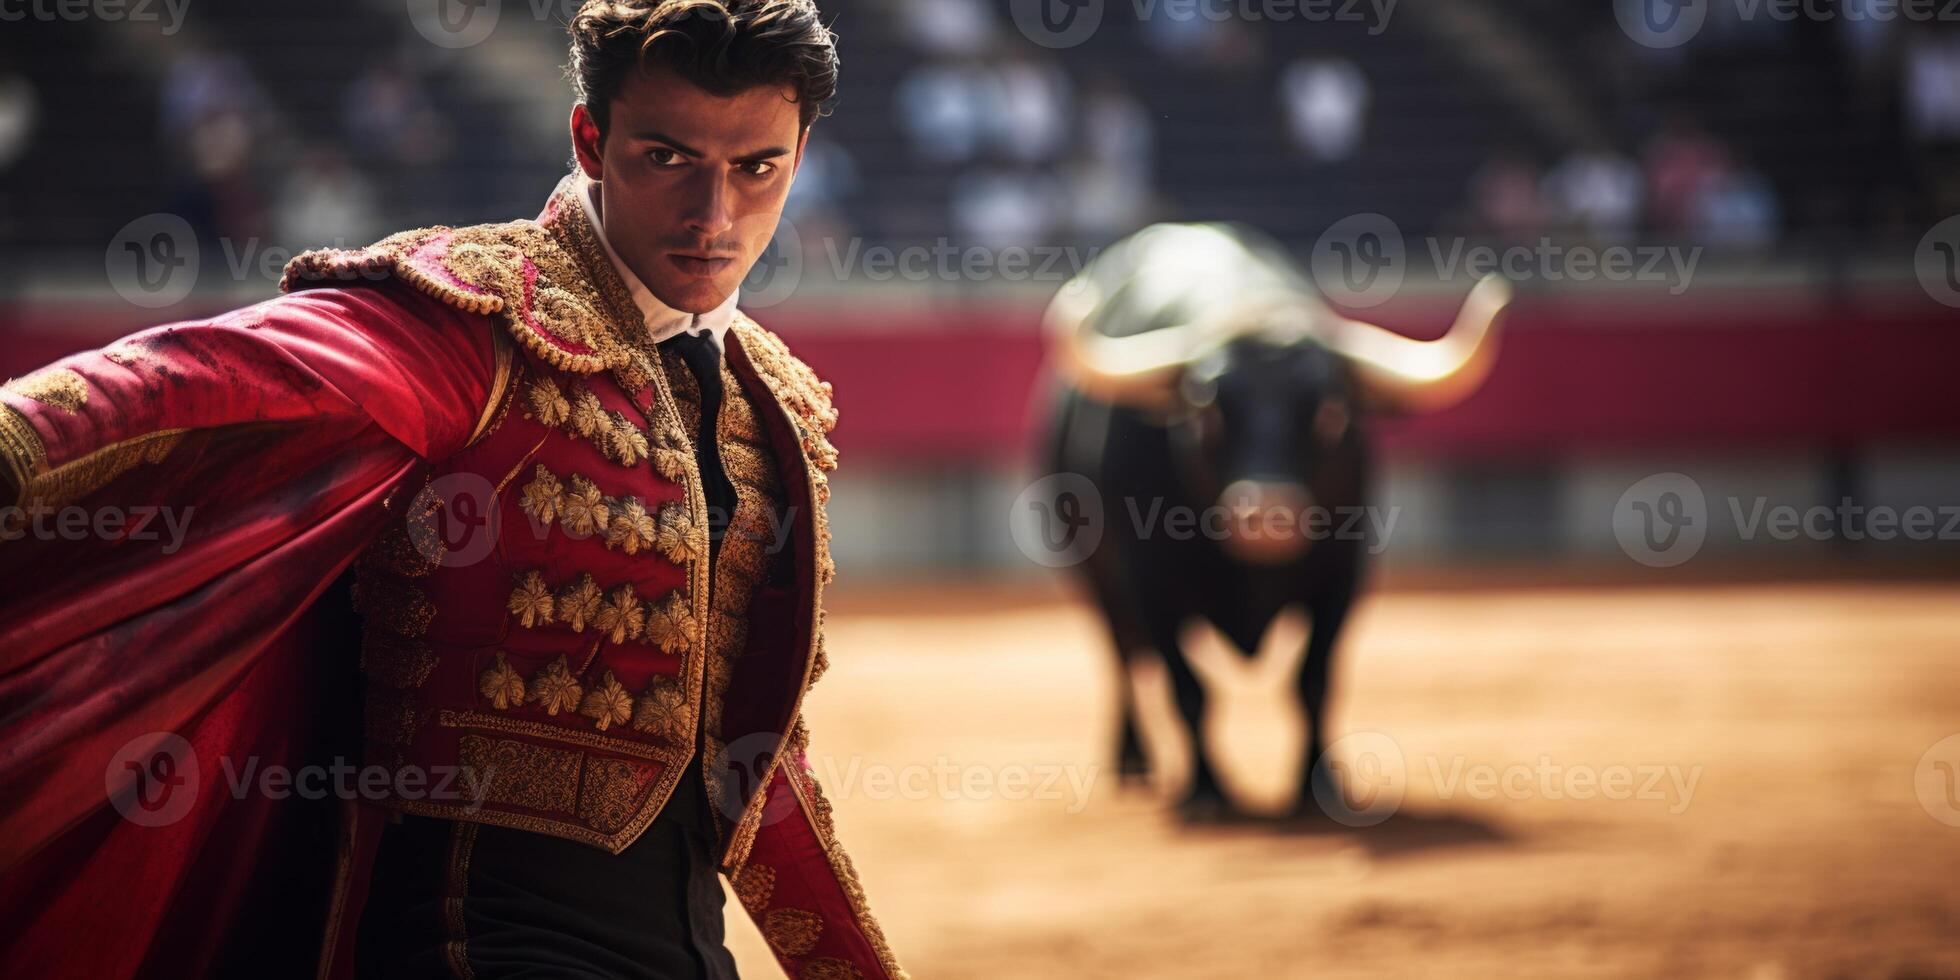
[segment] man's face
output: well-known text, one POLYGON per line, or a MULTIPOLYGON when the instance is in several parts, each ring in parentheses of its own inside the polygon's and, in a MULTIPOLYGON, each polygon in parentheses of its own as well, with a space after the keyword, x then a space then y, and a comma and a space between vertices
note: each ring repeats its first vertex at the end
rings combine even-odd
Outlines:
POLYGON ((806 137, 791 88, 762 86, 724 97, 711 94, 663 68, 632 72, 610 104, 609 126, 601 143, 595 121, 583 105, 574 108, 572 123, 574 146, 581 169, 599 184, 604 235, 623 261, 664 304, 684 312, 703 313, 718 307, 737 287, 774 234, 806 137))

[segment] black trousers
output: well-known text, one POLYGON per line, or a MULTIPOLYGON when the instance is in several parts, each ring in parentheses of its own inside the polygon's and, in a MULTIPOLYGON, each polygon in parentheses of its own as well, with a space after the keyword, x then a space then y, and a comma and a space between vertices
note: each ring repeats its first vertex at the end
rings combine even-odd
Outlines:
POLYGON ((591 846, 533 832, 407 815, 384 831, 356 945, 357 975, 366 978, 473 976, 479 978, 689 978, 732 980, 738 975, 724 943, 723 892, 714 861, 714 839, 699 771, 690 763, 662 814, 619 856, 591 846))

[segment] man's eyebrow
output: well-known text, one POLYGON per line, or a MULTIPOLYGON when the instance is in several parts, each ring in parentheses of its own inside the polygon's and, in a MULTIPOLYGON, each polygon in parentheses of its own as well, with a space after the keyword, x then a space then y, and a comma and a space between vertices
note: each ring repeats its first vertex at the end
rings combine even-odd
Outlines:
MULTIPOLYGON (((685 156, 698 159, 707 157, 705 153, 667 135, 657 131, 647 130, 633 133, 632 137, 637 140, 663 143, 685 156)), ((772 146, 736 157, 733 162, 740 164, 758 162, 788 155, 792 149, 782 146, 772 146)))

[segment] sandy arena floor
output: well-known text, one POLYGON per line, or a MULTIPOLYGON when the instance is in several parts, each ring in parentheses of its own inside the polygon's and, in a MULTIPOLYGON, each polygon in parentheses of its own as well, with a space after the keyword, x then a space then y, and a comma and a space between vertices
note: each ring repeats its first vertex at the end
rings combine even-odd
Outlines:
MULTIPOLYGON (((900 959, 916 977, 1573 977, 1960 978, 1960 736, 1960 701, 1960 585, 1889 584, 1389 592, 1367 598, 1351 624, 1337 672, 1333 733, 1370 732, 1336 748, 1373 789, 1404 796, 1396 816, 1369 830, 1304 829, 1273 822, 1189 832, 1170 821, 1157 799, 1118 790, 1109 766, 1113 684, 1099 624, 1078 604, 1035 595, 969 590, 839 593, 829 620, 833 667, 807 705, 819 773, 838 811, 838 825, 900 959)), ((1203 649, 1217 707, 1210 737, 1247 806, 1273 808, 1291 791, 1300 724, 1279 694, 1295 656, 1292 642, 1278 642, 1253 663, 1203 649)), ((1142 671, 1155 750, 1182 760, 1162 671, 1142 671)), ((780 976, 757 933, 731 900, 730 941, 747 975, 780 976)))

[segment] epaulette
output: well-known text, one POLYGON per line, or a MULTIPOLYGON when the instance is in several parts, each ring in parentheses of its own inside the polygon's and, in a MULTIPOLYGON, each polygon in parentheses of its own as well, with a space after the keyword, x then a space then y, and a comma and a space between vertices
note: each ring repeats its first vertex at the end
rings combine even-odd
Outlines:
POLYGON ((323 249, 298 254, 286 265, 280 284, 281 291, 395 278, 457 309, 498 319, 525 349, 558 369, 584 374, 626 367, 632 356, 600 311, 606 307, 575 261, 543 226, 532 220, 455 228, 440 226, 398 233, 361 249, 323 249))

